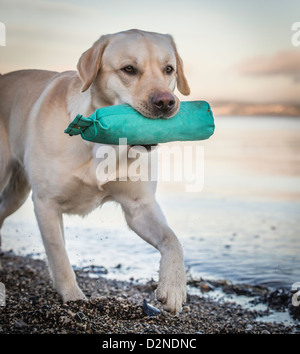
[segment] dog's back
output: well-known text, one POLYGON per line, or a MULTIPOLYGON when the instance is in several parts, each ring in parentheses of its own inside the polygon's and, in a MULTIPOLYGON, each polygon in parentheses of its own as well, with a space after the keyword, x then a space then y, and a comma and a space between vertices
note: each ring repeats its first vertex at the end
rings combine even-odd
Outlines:
POLYGON ((3 169, 8 161, 6 160, 22 160, 18 162, 22 162, 23 157, 21 152, 26 130, 26 121, 30 112, 30 110, 51 78, 56 74, 56 72, 39 70, 21 70, 2 75, 0 75, 0 145, 1 157, 0 155, 1 168, 3 169))
POLYGON ((0 75, 0 119, 4 124, 9 133, 9 121, 15 118, 21 125, 23 120, 28 116, 30 109, 41 93, 51 78, 57 73, 52 71, 36 70, 22 70, 0 75))

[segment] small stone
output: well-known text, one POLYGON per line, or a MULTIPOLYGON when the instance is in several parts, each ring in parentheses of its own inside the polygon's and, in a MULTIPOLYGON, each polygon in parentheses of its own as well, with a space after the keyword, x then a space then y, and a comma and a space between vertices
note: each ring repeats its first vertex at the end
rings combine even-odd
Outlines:
POLYGON ((75 317, 76 314, 70 310, 67 311, 67 312, 71 317, 75 317))
POLYGON ((248 331, 246 332, 251 331, 252 331, 253 327, 251 324, 248 324, 245 329, 245 331, 248 331))
POLYGON ((61 315, 60 320, 62 323, 63 324, 67 324, 72 321, 71 320, 68 316, 62 316, 61 315))
POLYGON ((159 314, 160 314, 160 310, 149 304, 148 304, 146 300, 144 298, 143 302, 142 307, 144 311, 146 314, 147 315, 151 317, 156 316, 159 314))
POLYGON ((85 313, 83 313, 79 311, 79 312, 76 313, 75 318, 77 320, 80 322, 83 322, 86 318, 87 317, 83 314, 85 313))
POLYGON ((200 284, 200 288, 201 292, 207 292, 213 290, 213 287, 209 284, 206 282, 202 281, 200 284))
POLYGON ((17 328, 22 329, 20 328, 28 327, 28 324, 26 323, 21 319, 16 319, 14 323, 14 327, 17 328))

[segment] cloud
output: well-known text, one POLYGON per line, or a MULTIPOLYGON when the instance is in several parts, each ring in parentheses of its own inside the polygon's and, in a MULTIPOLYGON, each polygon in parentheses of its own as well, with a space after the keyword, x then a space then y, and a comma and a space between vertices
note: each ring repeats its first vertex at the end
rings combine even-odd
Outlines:
POLYGON ((237 69, 240 74, 252 76, 275 76, 280 75, 290 77, 296 83, 300 82, 300 51, 281 51, 269 56, 259 56, 244 60, 239 64, 237 69))

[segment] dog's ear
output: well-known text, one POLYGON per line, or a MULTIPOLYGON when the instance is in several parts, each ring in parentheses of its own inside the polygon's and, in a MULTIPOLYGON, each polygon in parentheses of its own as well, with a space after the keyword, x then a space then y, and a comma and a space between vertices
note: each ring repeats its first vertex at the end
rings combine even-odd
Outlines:
POLYGON ((175 53, 176 58, 176 62, 177 70, 176 68, 177 80, 177 87, 180 93, 181 93, 186 96, 190 94, 190 89, 186 78, 184 74, 183 68, 183 64, 182 60, 179 55, 177 50, 176 45, 172 36, 168 35, 170 39, 171 43, 175 53))
POLYGON ((82 88, 82 92, 86 91, 90 86, 96 77, 100 68, 102 57, 109 40, 109 35, 100 37, 93 45, 93 46, 83 53, 78 61, 77 68, 79 76, 83 84, 82 88))

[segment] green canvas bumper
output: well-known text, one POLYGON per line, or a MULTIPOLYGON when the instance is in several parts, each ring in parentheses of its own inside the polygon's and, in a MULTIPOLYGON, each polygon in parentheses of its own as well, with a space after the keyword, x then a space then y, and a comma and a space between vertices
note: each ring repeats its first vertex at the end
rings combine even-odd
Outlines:
POLYGON ((150 119, 144 117, 128 105, 123 105, 111 106, 97 109, 90 117, 84 117, 78 114, 70 124, 64 132, 70 135, 81 135, 82 138, 88 141, 100 143, 117 145, 121 144, 134 145, 148 145, 176 141, 195 141, 208 139, 214 132, 215 125, 213 115, 209 104, 204 101, 185 101, 181 103, 179 111, 175 116, 169 119, 150 119), (127 140, 118 141, 122 138, 126 138, 127 140))

